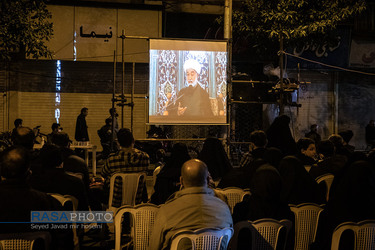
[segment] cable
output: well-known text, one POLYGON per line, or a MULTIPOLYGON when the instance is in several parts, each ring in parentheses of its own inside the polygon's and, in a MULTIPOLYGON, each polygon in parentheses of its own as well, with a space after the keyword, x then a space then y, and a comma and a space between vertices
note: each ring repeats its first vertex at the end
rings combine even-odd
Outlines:
POLYGON ((284 51, 281 51, 281 53, 282 53, 289 56, 293 57, 310 62, 325 66, 349 72, 361 74, 373 76, 375 76, 375 73, 364 72, 360 71, 354 70, 349 69, 336 66, 327 64, 312 60, 298 56, 292 54, 284 51))
MULTIPOLYGON (((100 58, 109 57, 113 57, 113 55, 102 55, 104 56, 99 56, 85 57, 81 57, 77 58, 77 61, 84 59, 91 59, 100 58)), ((131 55, 144 54, 150 53, 148 51, 146 52, 140 52, 128 53, 124 55, 126 56, 131 55)), ((61 58, 58 60, 72 60, 75 58, 61 58)), ((116 58, 117 57, 121 56, 121 54, 116 54, 116 58)))
POLYGON ((71 40, 59 49, 53 53, 55 54, 59 52, 67 46, 72 42, 75 40, 73 39, 71 40))
MULTIPOLYGON (((13 70, 10 69, 9 71, 22 74, 32 75, 39 76, 47 78, 51 78, 55 79, 58 78, 62 80, 80 81, 84 81, 86 79, 78 79, 63 77, 59 77, 46 75, 34 73, 29 72, 25 72, 21 71, 13 70)), ((106 80, 89 80, 92 82, 108 82, 112 80, 110 79, 106 80)))

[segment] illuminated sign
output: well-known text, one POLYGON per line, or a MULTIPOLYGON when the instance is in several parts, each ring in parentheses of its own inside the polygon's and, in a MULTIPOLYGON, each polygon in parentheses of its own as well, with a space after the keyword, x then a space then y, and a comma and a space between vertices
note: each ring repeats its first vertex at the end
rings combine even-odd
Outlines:
POLYGON ((60 111, 59 107, 61 102, 61 98, 60 94, 61 90, 61 62, 62 61, 58 60, 56 62, 56 85, 55 102, 55 118, 57 123, 59 123, 60 115, 60 111))

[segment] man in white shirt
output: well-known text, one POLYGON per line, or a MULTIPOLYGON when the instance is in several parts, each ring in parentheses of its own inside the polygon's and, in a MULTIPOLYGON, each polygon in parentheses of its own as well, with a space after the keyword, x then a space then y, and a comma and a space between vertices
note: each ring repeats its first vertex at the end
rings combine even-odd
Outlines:
POLYGON ((181 230, 194 230, 202 228, 219 228, 232 227, 232 217, 228 205, 214 195, 214 191, 207 187, 208 179, 208 171, 205 163, 197 159, 193 159, 184 163, 181 170, 181 175, 180 179, 183 189, 175 193, 174 197, 166 202, 159 210, 150 240, 150 249, 166 249, 170 247, 171 239, 174 234, 181 230))

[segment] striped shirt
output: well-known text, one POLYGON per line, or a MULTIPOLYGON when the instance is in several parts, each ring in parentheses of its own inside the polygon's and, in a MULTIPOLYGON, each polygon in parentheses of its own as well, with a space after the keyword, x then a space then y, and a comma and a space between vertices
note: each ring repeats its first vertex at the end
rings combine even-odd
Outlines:
MULTIPOLYGON (((106 161, 101 173, 102 176, 105 180, 105 186, 109 188, 110 180, 111 176, 115 173, 127 173, 142 172, 147 171, 149 164, 149 158, 148 154, 144 152, 134 148, 123 148, 114 154, 111 154, 106 161)), ((122 188, 121 180, 116 178, 114 189, 113 201, 112 206, 117 207, 121 206, 122 188)), ((136 204, 141 203, 142 199, 142 194, 144 191, 144 186, 139 186, 137 193, 136 204)), ((139 180, 143 182, 146 180, 139 180)))

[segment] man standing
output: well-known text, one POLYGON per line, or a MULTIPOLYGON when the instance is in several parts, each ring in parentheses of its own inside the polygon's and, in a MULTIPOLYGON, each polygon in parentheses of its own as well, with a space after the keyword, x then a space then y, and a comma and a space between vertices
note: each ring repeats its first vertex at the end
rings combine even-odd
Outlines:
POLYGON ((81 113, 80 114, 77 118, 76 124, 75 135, 75 140, 78 141, 89 141, 89 137, 87 127, 88 129, 87 124, 85 119, 88 114, 88 108, 85 107, 81 109, 81 113))
POLYGON ((118 132, 119 128, 118 122, 117 117, 118 119, 118 114, 116 110, 116 108, 111 108, 109 110, 110 116, 107 118, 112 120, 111 121, 113 120, 115 131, 115 136, 117 132, 118 132))
POLYGON ((183 190, 176 192, 173 198, 160 207, 152 233, 150 243, 150 249, 167 249, 170 245, 171 237, 180 230, 194 230, 202 228, 219 228, 232 227, 232 217, 228 205, 214 195, 214 191, 207 187, 208 179, 208 172, 206 164, 197 159, 193 159, 184 163, 182 167, 180 181, 183 187, 183 190))
POLYGON ((317 131, 318 129, 318 125, 316 124, 314 124, 310 126, 310 132, 306 133, 305 136, 306 138, 310 138, 310 139, 314 140, 315 144, 318 145, 319 145, 321 141, 321 137, 318 133, 317 131))
MULTIPOLYGON (((113 173, 123 173, 140 172, 147 171, 149 164, 149 158, 148 154, 144 152, 134 148, 134 138, 132 132, 128 129, 124 128, 120 129, 117 135, 120 146, 120 150, 115 153, 110 155, 106 161, 101 173, 101 175, 105 180, 105 188, 109 189, 110 179, 113 173)), ((121 181, 116 178, 114 189, 113 206, 117 207, 121 206, 121 181)), ((136 203, 140 203, 142 200, 147 202, 147 190, 145 186, 141 189, 137 195, 136 203)))
MULTIPOLYGON (((109 158, 108 157, 111 152, 112 130, 112 120, 111 118, 107 118, 105 121, 105 125, 103 126, 97 131, 100 138, 100 141, 103 149, 102 154, 103 159, 109 158)), ((117 150, 117 143, 115 140, 112 145, 114 145, 112 147, 113 151, 112 152, 116 152, 117 150)))
POLYGON ((178 94, 174 104, 173 104, 167 108, 168 115, 187 116, 213 116, 211 105, 208 93, 201 87, 198 81, 198 78, 201 71, 201 66, 199 62, 193 59, 190 59, 184 62, 184 71, 186 74, 186 82, 188 86, 180 90, 178 94))

